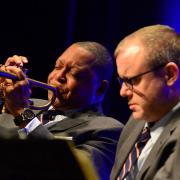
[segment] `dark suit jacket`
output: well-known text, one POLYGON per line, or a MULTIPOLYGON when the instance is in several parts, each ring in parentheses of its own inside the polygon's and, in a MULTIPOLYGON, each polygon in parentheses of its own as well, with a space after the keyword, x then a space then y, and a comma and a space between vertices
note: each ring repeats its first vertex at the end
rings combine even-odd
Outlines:
MULTIPOLYGON (((74 137, 72 138, 76 148, 86 151, 92 159, 98 173, 101 179, 104 180, 109 179, 110 173, 114 162, 116 147, 123 125, 118 121, 112 118, 104 116, 100 111, 94 111, 99 108, 92 108, 88 109, 75 113, 59 122, 54 125, 47 128, 42 125, 38 126, 34 131, 29 134, 29 138, 43 138, 47 139, 52 138, 55 136, 60 138, 66 136, 74 137)), ((5 122, 9 124, 9 126, 13 126, 12 117, 11 121, 7 121, 6 114, 2 114, 0 118, 0 124, 5 122)), ((10 119, 10 115, 8 115, 8 119, 10 119)))
POLYGON ((180 178, 180 137, 179 135, 179 139, 177 143, 177 148, 175 150, 175 158, 173 162, 173 169, 172 170, 173 174, 171 180, 179 180, 180 178))
MULTIPOLYGON (((176 143, 178 139, 180 132, 180 107, 173 115, 172 119, 167 123, 164 130, 160 136, 152 149, 143 166, 136 178, 138 180, 145 180, 160 179, 165 180, 163 179, 168 179, 167 177, 171 176, 172 170, 172 165, 174 158, 174 151, 176 147, 176 143)), ((130 118, 123 130, 120 139, 118 143, 115 161, 111 174, 111 180, 115 180, 118 176, 120 171, 132 147, 135 143, 138 136, 141 132, 144 126, 145 122, 146 121, 140 120, 142 121, 137 121, 130 118)))

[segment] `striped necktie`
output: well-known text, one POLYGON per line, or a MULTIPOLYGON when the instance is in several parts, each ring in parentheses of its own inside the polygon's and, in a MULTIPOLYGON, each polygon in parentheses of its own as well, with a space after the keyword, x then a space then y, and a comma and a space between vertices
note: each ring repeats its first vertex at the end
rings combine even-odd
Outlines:
POLYGON ((119 177, 116 179, 121 180, 125 179, 126 175, 132 170, 133 164, 134 166, 136 162, 140 155, 142 151, 142 150, 150 138, 150 129, 147 127, 145 127, 139 136, 136 143, 135 144, 132 149, 128 156, 128 157, 125 162, 122 169, 121 170, 119 177))

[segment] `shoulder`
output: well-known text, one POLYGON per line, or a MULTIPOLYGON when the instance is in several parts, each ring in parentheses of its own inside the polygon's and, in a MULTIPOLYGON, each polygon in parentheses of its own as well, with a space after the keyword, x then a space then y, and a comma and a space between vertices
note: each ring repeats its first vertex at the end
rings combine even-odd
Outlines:
POLYGON ((104 116, 96 116, 88 121, 87 126, 81 129, 80 131, 83 132, 83 130, 87 134, 94 139, 98 139, 100 140, 102 138, 106 138, 113 141, 118 141, 120 135, 124 126, 124 125, 117 120, 113 118, 104 116))
POLYGON ((10 114, 6 113, 2 113, 1 115, 0 113, 0 126, 5 128, 12 129, 10 128, 15 128, 16 126, 14 123, 13 119, 15 118, 10 114))
POLYGON ((104 129, 115 128, 123 128, 124 126, 121 122, 116 119, 115 119, 111 117, 103 116, 92 116, 94 117, 89 117, 90 121, 89 119, 89 125, 96 126, 94 127, 104 129))
MULTIPOLYGON (((69 128, 70 129, 65 131, 67 131, 77 139, 82 138, 83 140, 94 139, 99 139, 103 137, 107 137, 109 139, 118 140, 119 138, 119 136, 123 128, 123 124, 121 123, 117 120, 110 117, 102 116, 97 116, 91 115, 93 116, 80 117, 76 119, 72 119, 77 122, 77 121, 82 120, 82 123, 73 127, 69 128)), ((70 124, 68 123, 65 119, 66 123, 70 124)), ((75 122, 73 122, 71 123, 75 124, 75 122)))

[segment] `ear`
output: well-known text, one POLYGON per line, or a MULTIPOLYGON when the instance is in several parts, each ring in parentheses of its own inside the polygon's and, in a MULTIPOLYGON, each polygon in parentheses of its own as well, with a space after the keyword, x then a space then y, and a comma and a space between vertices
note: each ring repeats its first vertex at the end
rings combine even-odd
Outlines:
POLYGON ((166 84, 169 86, 171 86, 177 81, 179 74, 179 69, 176 63, 172 62, 169 62, 165 67, 166 72, 165 75, 166 84))
POLYGON ((109 81, 105 80, 101 81, 101 82, 97 90, 97 96, 102 96, 103 98, 106 91, 107 90, 109 85, 109 81))

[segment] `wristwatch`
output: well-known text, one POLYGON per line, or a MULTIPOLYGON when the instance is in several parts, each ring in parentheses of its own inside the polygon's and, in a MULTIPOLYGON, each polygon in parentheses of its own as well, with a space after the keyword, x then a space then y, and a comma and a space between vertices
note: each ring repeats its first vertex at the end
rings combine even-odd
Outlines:
POLYGON ((33 119, 35 118, 35 115, 33 111, 29 109, 25 109, 23 113, 21 113, 18 117, 17 115, 14 119, 14 122, 16 126, 20 126, 23 122, 28 123, 33 119))

